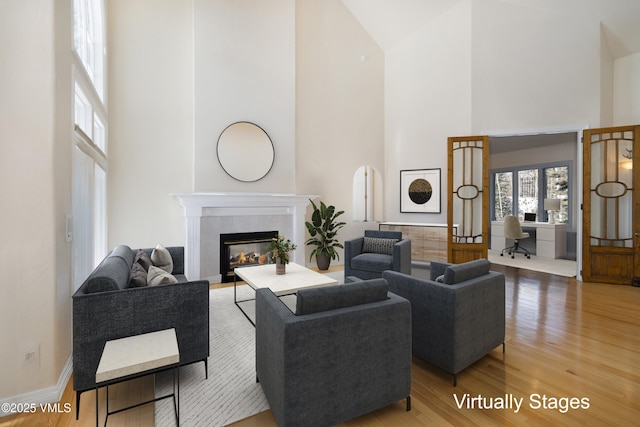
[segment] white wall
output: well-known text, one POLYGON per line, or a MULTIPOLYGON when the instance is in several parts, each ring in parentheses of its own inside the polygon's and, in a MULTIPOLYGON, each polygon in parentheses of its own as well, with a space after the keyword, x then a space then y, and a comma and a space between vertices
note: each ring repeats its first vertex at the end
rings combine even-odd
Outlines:
POLYGON ((627 56, 617 59, 614 64, 614 124, 618 126, 640 124, 640 52, 632 55, 627 56))
MULTIPOLYGON (((510 131, 557 128, 586 124, 592 127, 611 124, 612 119, 614 78, 612 57, 602 40, 599 17, 586 13, 566 13, 497 0, 487 0, 480 2, 462 1, 386 52, 385 113, 385 175, 387 220, 439 222, 446 222, 446 137, 510 131), (398 196, 399 170, 422 168, 442 168, 443 203, 442 214, 400 214, 398 196)), ((615 81, 635 82, 638 68, 617 60, 615 81)), ((632 83, 616 83, 617 109, 630 112, 629 98, 620 94, 632 83)))
MULTIPOLYGON (((194 0, 194 29, 194 136, 195 140, 194 173, 194 189, 198 191, 228 191, 293 193, 296 189, 295 176, 295 0, 268 0, 259 2, 248 0, 194 0), (228 176, 217 161, 216 148, 219 135, 228 125, 240 121, 250 121, 262 127, 271 138, 275 149, 274 165, 269 174, 261 180, 251 183, 240 182, 228 176)), ((248 157, 252 153, 241 153, 248 157)))
POLYGON ((600 56, 601 60, 600 65, 600 126, 612 126, 614 121, 614 61, 611 51, 606 41, 606 36, 604 31, 601 26, 600 35, 600 56))
POLYGON ((126 244, 132 247, 152 247, 159 243, 165 245, 185 245, 183 211, 177 199, 168 194, 193 191, 193 68, 192 11, 191 2, 175 0, 107 1, 108 65, 109 159, 108 182, 108 244, 110 249, 119 244, 126 244))
MULTIPOLYGON (((384 169, 383 157, 384 137, 384 54, 340 0, 315 1, 311 0, 297 0, 296 5, 296 183, 298 194, 316 194, 321 196, 320 200, 346 212, 339 219, 348 223, 338 234, 339 241, 361 236, 364 229, 377 229, 377 224, 352 221, 352 185, 353 175, 359 166, 368 165, 375 167, 381 173, 384 169)), ((309 262, 310 248, 306 248, 305 261, 309 262)), ((331 264, 343 263, 342 251, 338 251, 341 259, 331 264)))
POLYGON ((70 35, 71 3, 50 0, 18 1, 0 1, 0 39, 10 42, 0 44, 0 61, 3 65, 0 75, 0 170, 2 205, 0 268, 4 273, 0 290, 0 343, 0 400, 7 399, 14 402, 16 396, 36 390, 42 391, 47 396, 55 395, 55 386, 71 351, 70 246, 64 241, 64 216, 70 211, 71 165, 71 83, 70 52, 72 39, 70 35), (39 360, 29 364, 24 363, 24 350, 32 345, 39 351, 39 360))
POLYGON ((446 223, 447 143, 448 136, 468 135, 471 129, 471 1, 461 1, 453 8, 447 11, 404 41, 386 52, 385 91, 385 220, 397 221, 446 223), (441 168, 441 214, 400 213, 399 190, 400 170, 441 168))
POLYGON ((527 7, 499 0, 485 0, 473 4, 473 35, 472 40, 473 62, 473 132, 487 132, 499 130, 545 128, 585 123, 595 126, 600 123, 601 79, 600 25, 598 20, 577 14, 564 14, 539 8, 527 7))
MULTIPOLYGON (((167 195, 172 192, 207 191, 269 192, 321 194, 325 201, 347 211, 351 210, 351 180, 358 165, 369 164, 383 171, 383 54, 340 1, 322 2, 271 0, 267 2, 195 0, 192 9, 184 1, 164 0, 162 4, 149 0, 134 2, 109 2, 109 112, 110 116, 109 179, 109 247, 123 242, 135 246, 184 243, 182 211, 177 202, 167 195), (275 150, 275 165, 266 177, 254 183, 239 182, 228 176, 217 161, 216 146, 219 133, 235 121, 251 121, 261 126, 271 137, 275 150), (327 164, 333 169, 329 180, 325 179, 327 164)), ((341 236, 361 235, 362 224, 356 224, 353 232, 349 226, 341 236)))

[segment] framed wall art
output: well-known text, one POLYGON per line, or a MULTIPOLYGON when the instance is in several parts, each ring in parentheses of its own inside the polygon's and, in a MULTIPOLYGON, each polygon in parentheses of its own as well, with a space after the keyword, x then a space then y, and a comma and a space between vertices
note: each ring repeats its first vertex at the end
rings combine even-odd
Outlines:
POLYGON ((441 213, 441 169, 400 170, 400 212, 433 213, 441 213))

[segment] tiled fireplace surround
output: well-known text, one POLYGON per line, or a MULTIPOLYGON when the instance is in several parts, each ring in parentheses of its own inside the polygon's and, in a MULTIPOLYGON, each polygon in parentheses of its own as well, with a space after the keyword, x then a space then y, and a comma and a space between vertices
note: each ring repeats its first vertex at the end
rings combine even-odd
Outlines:
POLYGON ((240 233, 276 230, 297 244, 298 249, 292 253, 291 261, 304 265, 305 257, 305 217, 309 199, 314 199, 320 196, 270 193, 212 193, 189 193, 173 194, 180 202, 184 209, 186 233, 185 258, 185 273, 190 280, 207 279, 214 283, 220 282, 221 278, 219 261, 220 255, 220 233, 240 233))

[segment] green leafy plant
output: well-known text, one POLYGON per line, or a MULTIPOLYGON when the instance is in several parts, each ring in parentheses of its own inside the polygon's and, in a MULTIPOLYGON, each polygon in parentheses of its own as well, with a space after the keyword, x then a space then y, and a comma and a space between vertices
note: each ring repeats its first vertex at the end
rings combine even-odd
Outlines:
POLYGON ((311 237, 306 241, 306 245, 315 246, 314 250, 310 253, 310 260, 315 255, 323 253, 333 259, 340 258, 336 248, 343 248, 343 245, 336 239, 337 231, 347 223, 343 222, 337 222, 337 218, 345 212, 343 211, 336 212, 335 206, 326 206, 322 201, 319 208, 311 199, 310 201, 314 210, 311 218, 311 222, 307 221, 305 223, 311 237))
POLYGON ((267 250, 272 252, 274 259, 279 258, 283 264, 289 264, 289 253, 296 249, 297 249, 297 245, 290 240, 279 234, 278 237, 272 239, 268 246, 267 250))

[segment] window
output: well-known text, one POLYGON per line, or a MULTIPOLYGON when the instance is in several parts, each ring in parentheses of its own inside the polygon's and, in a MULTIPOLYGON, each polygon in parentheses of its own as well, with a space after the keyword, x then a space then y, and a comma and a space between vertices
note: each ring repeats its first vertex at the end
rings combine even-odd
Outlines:
POLYGON ((536 213, 539 222, 548 222, 548 214, 543 208, 545 198, 553 198, 560 199, 561 203, 560 211, 556 212, 556 223, 570 223, 571 202, 570 197, 570 163, 564 161, 563 163, 528 166, 506 170, 491 171, 492 187, 492 219, 501 220, 507 215, 516 215, 522 222, 525 213, 536 213))
POLYGON ((105 72, 104 73, 105 57, 104 59, 105 46, 104 42, 103 7, 101 0, 74 0, 74 50, 88 78, 91 82, 101 100, 104 100, 105 84, 104 78, 105 72))
POLYGON ((536 169, 518 170, 518 183, 517 187, 518 191, 517 204, 517 214, 522 220, 524 216, 524 213, 531 213, 538 212, 538 170, 536 169))
POLYGON ((513 172, 498 172, 494 174, 494 184, 495 214, 494 216, 496 220, 503 220, 506 215, 513 215, 513 172))
POLYGON ((73 39, 74 63, 72 69, 74 84, 74 94, 73 103, 75 128, 74 135, 73 206, 73 280, 76 290, 87 276, 106 254, 107 248, 107 221, 106 217, 108 161, 107 157, 108 137, 108 124, 104 96, 106 89, 104 66, 105 60, 103 0, 74 0, 74 24, 73 39))
POLYGON ((94 253, 93 265, 97 266, 106 254, 105 249, 107 248, 106 209, 106 173, 99 165, 94 163, 93 213, 94 221, 93 231, 94 241, 93 255, 94 253))
POLYGON ((569 168, 565 166, 563 167, 551 167, 545 169, 546 189, 546 198, 551 198, 560 199, 560 210, 555 213, 556 217, 556 222, 561 223, 569 223, 569 168))

